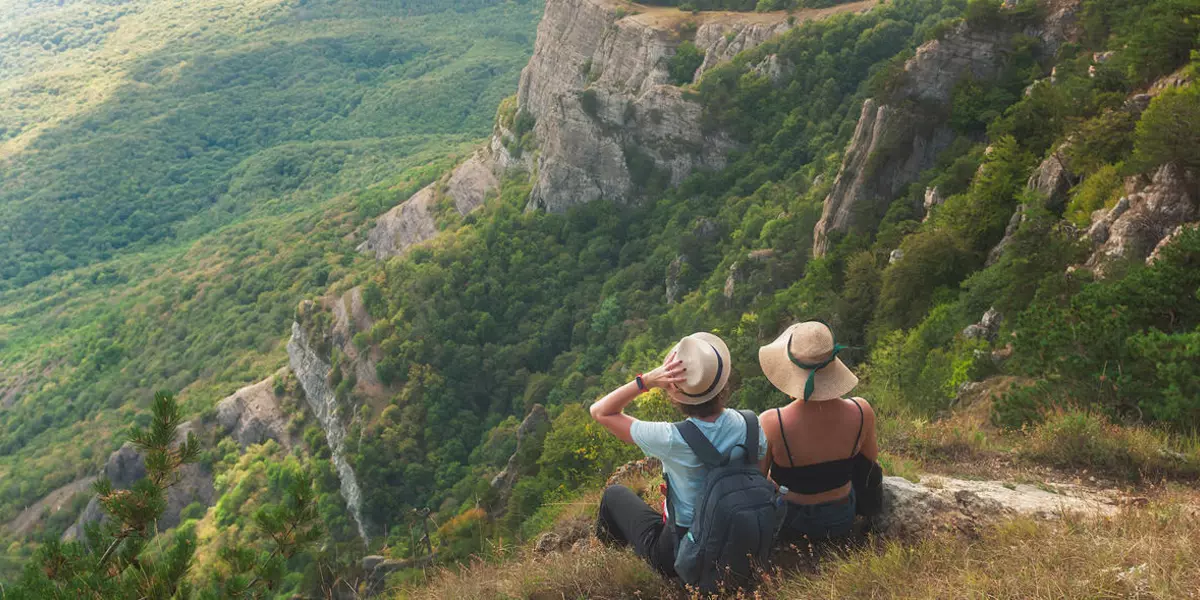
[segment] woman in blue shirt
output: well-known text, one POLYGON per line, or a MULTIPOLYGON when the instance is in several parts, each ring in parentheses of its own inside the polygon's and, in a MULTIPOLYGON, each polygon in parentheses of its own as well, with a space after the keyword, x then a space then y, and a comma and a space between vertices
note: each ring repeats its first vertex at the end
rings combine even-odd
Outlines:
MULTIPOLYGON (((694 454, 672 423, 638 421, 622 411, 638 395, 654 388, 661 388, 683 415, 693 422, 720 452, 739 459, 746 436, 746 421, 737 411, 724 408, 729 396, 727 384, 731 370, 730 351, 721 339, 709 333, 696 333, 681 339, 660 367, 616 389, 592 405, 590 411, 594 419, 624 442, 637 445, 646 455, 660 459, 670 487, 667 492, 675 514, 670 516, 675 528, 667 528, 667 517, 649 506, 626 486, 614 485, 605 490, 600 506, 597 534, 601 539, 621 545, 631 545, 636 553, 665 575, 674 576, 674 554, 678 540, 671 534, 685 535, 692 522, 695 499, 701 488, 708 470, 694 454)), ((759 459, 766 455, 767 439, 760 427, 759 459)))

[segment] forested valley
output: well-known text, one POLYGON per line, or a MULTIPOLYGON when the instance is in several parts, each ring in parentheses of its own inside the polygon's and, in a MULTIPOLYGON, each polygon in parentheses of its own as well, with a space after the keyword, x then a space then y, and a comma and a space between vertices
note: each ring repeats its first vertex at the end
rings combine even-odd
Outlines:
MULTIPOLYGON (((940 573, 949 551, 973 556, 973 567, 913 581, 916 596, 944 596, 956 576, 965 593, 1031 595, 1015 572, 988 571, 998 547, 1047 546, 1036 565, 1050 573, 1079 558, 1048 539, 1119 545, 1133 537, 1175 559, 1122 556, 1119 570, 1060 589, 1067 598, 1124 591, 1123 568, 1150 561, 1152 597, 1172 597, 1197 581, 1179 506, 1200 504, 1200 89, 1200 5, 1186 0, 891 0, 875 3, 545 1, 352 2, 342 0, 0 3, 0 519, 2 598, 68 597, 88 587, 46 566, 93 560, 109 534, 122 575, 104 597, 125 597, 148 564, 176 582, 162 597, 633 597, 677 593, 624 556, 574 548, 548 554, 539 548, 585 521, 609 475, 642 454, 597 428, 586 407, 608 390, 653 367, 680 335, 711 330, 729 343, 734 366, 732 406, 760 411, 786 403, 758 368, 758 349, 791 322, 819 318, 831 324, 880 419, 881 462, 887 474, 918 481, 928 473, 1051 488, 1065 482, 1120 491, 1150 508, 1109 526, 1016 524, 975 538, 844 556, 840 572, 785 573, 764 594, 875 597, 911 569, 940 573), (162 502, 163 523, 101 502, 117 523, 140 523, 144 544, 83 519, 105 496, 132 426, 142 453, 174 456, 163 432, 193 432, 196 448, 178 452, 184 491, 132 488, 162 502)), ((632 410, 641 419, 677 420, 664 395, 643 395, 632 410)))

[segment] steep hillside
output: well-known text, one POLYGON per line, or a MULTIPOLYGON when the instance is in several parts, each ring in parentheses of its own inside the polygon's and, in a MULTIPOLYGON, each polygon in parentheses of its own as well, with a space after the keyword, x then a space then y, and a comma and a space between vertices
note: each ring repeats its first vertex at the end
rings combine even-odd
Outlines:
POLYGON ((0 189, 0 290, 25 285, 56 271, 93 263, 164 240, 191 239, 245 213, 258 201, 299 191, 320 197, 379 181, 388 163, 412 152, 411 147, 449 134, 484 135, 496 104, 512 87, 511 73, 525 62, 528 24, 538 8, 529 3, 504 6, 462 3, 465 19, 451 7, 415 10, 403 3, 363 6, 353 3, 302 3, 265 0, 248 3, 141 1, 117 3, 85 1, 66 4, 6 2, 1 10, 12 18, 0 19, 0 62, 6 74, 0 90, 8 100, 0 111, 0 158, 7 160, 0 189))
MULTIPOLYGON (((1104 571, 1061 588, 1072 598, 1117 594, 1128 581, 1166 597, 1188 588, 1194 561, 1115 554, 1125 541, 1184 557, 1194 548, 1179 535, 1193 520, 1200 451, 1192 431, 1199 424, 1200 248, 1200 88, 1195 84, 1200 12, 1189 2, 900 0, 781 12, 709 12, 599 0, 548 0, 528 64, 497 111, 488 141, 414 149, 382 183, 317 204, 300 190, 268 201, 191 246, 162 245, 8 292, 0 331, 21 368, 3 376, 4 461, 6 516, 79 478, 129 462, 115 442, 117 427, 137 417, 122 395, 164 385, 181 389, 210 450, 194 478, 213 498, 180 499, 178 534, 202 540, 195 581, 214 582, 235 567, 226 551, 252 539, 251 514, 309 473, 330 543, 289 558, 289 590, 325 589, 327 575, 363 592, 442 597, 658 595, 669 589, 626 554, 589 547, 586 523, 599 488, 638 453, 595 427, 586 403, 656 363, 678 336, 700 329, 719 333, 731 346, 735 406, 758 410, 785 403, 757 367, 757 348, 791 321, 820 317, 833 325, 879 416, 882 456, 890 478, 891 497, 922 498, 885 530, 940 530, 930 541, 899 534, 895 546, 859 549, 825 572, 785 571, 764 593, 880 596, 911 567, 939 575, 913 578, 915 595, 939 596, 938 577, 959 578, 964 594, 1030 596, 1029 579, 1000 579, 1002 547, 1047 548, 1033 567, 1047 574, 1072 561, 1104 571), (1044 522, 1062 514, 1045 506, 1067 496, 1114 520, 1044 522), (469 562, 477 555, 491 560, 456 573, 425 570, 469 562), (12 486, 19 465, 35 465, 39 475, 12 486), (119 310, 88 308, 105 293, 119 310), (71 333, 46 341, 41 332, 55 326, 71 333), (196 319, 234 334, 213 337, 196 319), (55 398, 70 398, 51 413, 40 408, 55 398), (976 562, 957 568, 946 562, 963 555, 976 562)), ((642 395, 632 410, 638 417, 664 419, 677 415, 661 395, 642 395)), ((618 471, 655 490, 653 468, 634 464, 618 471)))
MULTIPOLYGON (((82 2, 0 2, 0 85, 10 102, 0 102, 0 137, 6 150, 0 179, 0 246, 7 243, 0 292, 0 536, 57 537, 75 517, 58 515, 46 520, 25 510, 47 494, 72 490, 99 471, 156 388, 179 389, 192 414, 209 413, 220 399, 286 364, 285 337, 299 299, 321 292, 356 269, 353 234, 367 220, 428 183, 488 134, 497 103, 516 86, 519 69, 529 58, 539 3, 258 3, 82 2), (8 267, 29 272, 19 278, 8 267)), ((82 507, 73 500, 60 505, 72 515, 82 507)))
MULTIPOLYGON (((548 44, 574 30, 551 3, 515 104, 502 107, 494 140, 462 168, 494 164, 499 193, 454 211, 442 183, 417 196, 433 224, 418 238, 391 237, 393 252, 366 245, 379 258, 402 254, 362 287, 368 327, 320 337, 346 436, 346 458, 362 497, 369 530, 421 504, 458 518, 442 532, 445 548, 470 547, 463 532, 526 535, 548 524, 539 508, 598 481, 633 452, 591 428, 581 405, 649 364, 673 337, 694 329, 718 331, 730 343, 737 369, 735 403, 760 410, 778 402, 755 364, 756 347, 791 320, 820 316, 865 350, 856 357, 869 395, 893 418, 934 417, 995 374, 1011 378, 986 418, 1007 428, 1037 423, 1054 407, 1088 407, 1118 420, 1151 421, 1169 429, 1193 426, 1191 341, 1200 322, 1195 295, 1195 190, 1184 151, 1167 151, 1152 124, 1161 119, 1194 121, 1195 99, 1188 62, 1197 32, 1188 7, 1166 2, 1135 18, 1130 7, 1084 2, 999 4, 902 2, 795 27, 724 63, 708 64, 696 81, 616 87, 641 99, 660 89, 700 108, 681 130, 717 148, 728 139, 725 162, 635 193, 592 194, 568 187, 598 178, 621 189, 621 169, 599 176, 600 155, 559 151, 630 134, 618 148, 652 151, 654 126, 604 121, 605 44, 653 21, 631 8, 594 42, 548 44), (505 464, 490 449, 496 434, 537 403, 547 405, 553 421, 538 458, 511 490, 486 483, 505 464), (548 206, 536 200, 562 160, 564 204, 548 206), (1061 216, 1096 209, 1094 232, 1084 239, 1061 216), (1065 171, 1052 149, 1091 160, 1090 170, 1065 171), (575 123, 609 123, 581 137, 564 133, 575 123), (548 64, 589 64, 596 80, 548 64), (1146 265, 1151 250, 1178 229, 1162 256, 1146 265), (1119 268, 1098 266, 1119 246, 1119 268), (505 516, 491 520, 470 508, 481 505, 505 516), (1113 227, 1135 237, 1108 242, 1113 227), (401 451, 383 440, 408 441, 401 451)), ((297 331, 329 331, 346 299, 333 297, 302 311, 297 331)), ((630 47, 638 60, 610 61, 641 74, 674 60, 630 47)), ((661 402, 648 400, 636 409, 641 415, 669 415, 661 402)), ((374 237, 395 213, 414 217, 411 200, 380 220, 374 237)), ((395 535, 388 541, 395 557, 413 549, 395 535)), ((582 19, 595 4, 586 3, 563 13, 582 19)), ((1190 448, 1186 441, 1166 439, 1159 448, 1190 448)), ((1133 476, 1150 467, 1130 458, 1133 476)), ((658 40, 653 27, 633 39, 658 40)))

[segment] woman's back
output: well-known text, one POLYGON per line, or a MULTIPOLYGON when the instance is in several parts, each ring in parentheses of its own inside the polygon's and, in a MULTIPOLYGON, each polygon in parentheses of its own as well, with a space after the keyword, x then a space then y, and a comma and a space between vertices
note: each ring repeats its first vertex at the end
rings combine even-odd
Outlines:
POLYGON ((760 417, 768 440, 771 477, 778 483, 789 488, 789 501, 803 504, 824 502, 845 497, 849 492, 852 469, 851 459, 860 452, 873 461, 877 454, 873 411, 864 399, 838 400, 805 403, 798 400, 780 409, 768 410, 760 417))

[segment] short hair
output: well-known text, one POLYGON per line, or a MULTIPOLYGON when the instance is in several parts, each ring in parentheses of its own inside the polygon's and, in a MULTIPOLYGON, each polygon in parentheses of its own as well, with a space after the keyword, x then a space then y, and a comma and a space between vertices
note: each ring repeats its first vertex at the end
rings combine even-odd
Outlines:
POLYGON ((726 404, 731 394, 729 387, 727 386, 711 399, 703 403, 692 405, 676 402, 676 404, 683 413, 689 417, 702 418, 710 417, 719 413, 724 410, 726 404))

